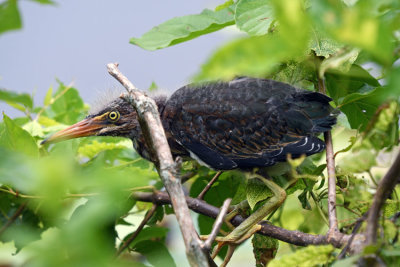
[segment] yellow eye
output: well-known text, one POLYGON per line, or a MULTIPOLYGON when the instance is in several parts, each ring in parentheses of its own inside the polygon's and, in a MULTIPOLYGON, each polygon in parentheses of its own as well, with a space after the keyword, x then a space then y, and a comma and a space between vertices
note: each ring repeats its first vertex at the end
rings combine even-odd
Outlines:
POLYGON ((108 118, 112 121, 116 121, 119 120, 120 116, 120 115, 118 111, 113 111, 108 114, 108 118))

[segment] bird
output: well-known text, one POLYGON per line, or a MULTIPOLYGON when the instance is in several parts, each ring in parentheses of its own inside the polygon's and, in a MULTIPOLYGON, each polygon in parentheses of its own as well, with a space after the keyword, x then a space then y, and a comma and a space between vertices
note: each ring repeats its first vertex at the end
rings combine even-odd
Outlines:
MULTIPOLYGON (((315 154, 325 150, 325 142, 318 138, 318 134, 331 130, 336 123, 337 110, 330 105, 331 98, 318 92, 300 89, 286 83, 273 80, 247 77, 239 77, 230 81, 219 81, 191 84, 181 87, 169 97, 159 96, 154 97, 173 157, 180 157, 185 160, 193 159, 214 170, 222 171, 236 169, 247 171, 271 166, 279 162, 286 162, 289 155, 293 158, 315 154)), ((134 147, 140 156, 152 162, 157 162, 147 145, 139 124, 137 115, 132 105, 122 98, 116 98, 99 111, 89 115, 83 120, 45 139, 41 144, 47 144, 69 139, 88 136, 117 136, 131 139, 134 147)), ((256 224, 283 202, 286 196, 285 191, 270 179, 254 174, 254 176, 261 179, 275 195, 229 234, 219 239, 221 243, 238 243, 258 229, 256 224)))

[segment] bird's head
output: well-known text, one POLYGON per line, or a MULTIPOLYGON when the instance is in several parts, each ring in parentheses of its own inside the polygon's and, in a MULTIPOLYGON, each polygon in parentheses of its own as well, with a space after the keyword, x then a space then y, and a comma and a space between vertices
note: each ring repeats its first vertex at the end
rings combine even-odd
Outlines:
POLYGON ((82 137, 93 136, 115 136, 133 138, 139 134, 140 128, 136 112, 131 105, 131 104, 121 98, 118 98, 109 103, 103 108, 99 112, 89 115, 83 120, 69 127, 54 134, 42 142, 42 144, 54 143, 65 140, 82 137))

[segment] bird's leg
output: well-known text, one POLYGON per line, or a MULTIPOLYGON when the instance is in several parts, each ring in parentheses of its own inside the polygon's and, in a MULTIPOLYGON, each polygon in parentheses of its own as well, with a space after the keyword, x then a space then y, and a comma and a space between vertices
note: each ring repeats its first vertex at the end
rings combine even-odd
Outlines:
POLYGON ((273 195, 272 197, 268 199, 266 203, 258 209, 252 214, 243 222, 231 232, 228 236, 222 237, 217 237, 217 241, 237 243, 237 241, 242 241, 243 237, 245 237, 247 232, 254 233, 254 228, 258 230, 261 227, 256 224, 267 216, 271 212, 282 204, 286 197, 286 193, 284 189, 283 189, 272 181, 262 176, 257 174, 253 174, 252 178, 258 178, 272 191, 273 195))
POLYGON ((243 200, 245 201, 242 201, 238 204, 233 206, 233 209, 226 215, 225 220, 226 225, 232 230, 235 228, 230 221, 237 215, 239 214, 243 214, 243 211, 248 210, 250 207, 247 200, 243 200))
MULTIPOLYGON (((226 244, 230 246, 229 251, 234 250, 238 245, 250 237, 262 227, 257 223, 265 218, 268 214, 274 210, 282 204, 286 198, 286 194, 285 190, 272 181, 256 173, 252 174, 251 178, 258 178, 273 192, 273 196, 267 200, 267 202, 253 213, 244 221, 230 233, 226 236, 221 236, 215 238, 218 243, 213 254, 213 258, 217 255, 222 246, 226 244)), ((228 263, 224 261, 224 264, 228 263)))

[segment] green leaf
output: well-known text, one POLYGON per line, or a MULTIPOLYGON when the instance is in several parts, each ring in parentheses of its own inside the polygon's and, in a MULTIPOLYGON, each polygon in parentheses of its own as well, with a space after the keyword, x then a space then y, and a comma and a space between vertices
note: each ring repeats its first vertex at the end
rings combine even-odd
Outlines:
POLYGON ((308 267, 327 264, 335 259, 332 255, 334 248, 332 245, 325 245, 323 246, 309 246, 305 248, 300 249, 293 253, 284 255, 279 259, 275 259, 270 262, 269 267, 290 266, 308 267))
MULTIPOLYGON (((18 105, 16 104, 21 104, 26 107, 31 108, 33 107, 33 101, 30 95, 29 95, 25 93, 18 93, 4 89, 0 89, 0 100, 3 101, 4 101, 11 105, 13 104, 18 105)), ((22 111, 24 111, 26 109, 22 107, 22 111)))
MULTIPOLYGON (((127 144, 123 141, 118 143, 100 142, 96 140, 93 140, 93 142, 85 144, 79 147, 78 152, 81 155, 89 158, 90 159, 94 157, 101 152, 108 150, 119 149, 127 148, 127 144)), ((130 145, 129 148, 131 147, 130 145)))
POLYGON ((359 129, 362 131, 366 129, 366 127, 375 113, 377 109, 381 103, 381 95, 385 89, 381 87, 379 87, 367 93, 353 93, 348 95, 342 99, 339 103, 339 107, 341 111, 345 113, 347 117, 351 127, 354 129, 359 129))
POLYGON ((279 247, 279 243, 278 240, 273 238, 257 234, 254 234, 252 239, 253 251, 254 256, 256 260, 256 266, 267 266, 268 264, 275 256, 279 247))
POLYGON ((358 65, 353 64, 347 72, 344 72, 337 69, 329 69, 325 76, 326 76, 326 84, 329 94, 334 100, 338 105, 342 98, 347 96, 353 93, 364 93, 370 91, 375 87, 380 86, 380 83, 367 71, 358 65))
POLYGON ((336 69, 340 71, 347 72, 351 67, 357 58, 359 53, 359 49, 352 49, 348 51, 344 50, 343 50, 329 58, 323 60, 319 68, 319 75, 320 77, 324 77, 325 72, 329 69, 336 69))
POLYGON ((311 206, 309 202, 307 197, 307 193, 310 191, 306 189, 298 196, 298 198, 302 205, 302 208, 307 210, 311 210, 311 206))
POLYGON ((248 203, 252 210, 253 209, 257 203, 270 197, 274 195, 273 194, 272 192, 263 182, 258 179, 249 179, 247 183, 246 191, 248 203))
POLYGON ((50 0, 31 0, 29 1, 40 3, 38 4, 47 5, 55 5, 55 2, 54 2, 50 0))
POLYGON ((234 5, 234 1, 232 0, 227 0, 226 2, 220 5, 215 8, 215 11, 217 11, 230 7, 232 5, 234 5))
POLYGON ((242 0, 237 3, 235 11, 235 19, 237 27, 241 30, 246 32, 250 35, 254 36, 267 34, 273 20, 273 12, 271 4, 269 1, 261 0, 242 0))
POLYGON ((241 76, 243 75, 255 77, 264 77, 275 67, 282 61, 289 60, 299 55, 298 52, 289 48, 286 42, 285 42, 275 34, 265 36, 245 38, 233 41, 215 52, 208 61, 202 66, 201 71, 195 78, 195 80, 211 80, 222 79, 229 80, 236 76, 241 76))
POLYGON ((81 119, 86 111, 84 104, 79 94, 78 90, 72 87, 68 87, 61 83, 56 93, 57 99, 43 112, 44 116, 48 117, 57 121, 64 124, 71 124, 76 123, 80 119, 81 119))
POLYGON ((39 156, 39 152, 38 147, 34 139, 28 132, 17 125, 6 115, 3 112, 3 119, 5 126, 3 130, 0 134, 0 142, 1 146, 5 147, 11 150, 20 152, 26 154, 30 156, 37 157, 39 156))
POLYGON ((52 99, 53 93, 53 87, 50 87, 47 92, 44 99, 44 105, 46 106, 50 105, 53 98, 52 99))
POLYGON ((173 18, 155 27, 143 35, 139 38, 131 38, 130 42, 147 50, 154 50, 163 48, 193 39, 202 35, 217 31, 223 28, 234 24, 233 9, 229 7, 219 11, 213 11, 206 9, 199 14, 173 18))
POLYGON ((336 54, 343 46, 343 44, 341 44, 334 40, 326 36, 322 31, 317 29, 313 29, 312 32, 312 38, 311 38, 309 46, 312 51, 314 51, 317 56, 321 56, 327 58, 328 58, 332 55, 336 54))
POLYGON ((34 121, 30 121, 23 126, 22 128, 28 132, 31 136, 43 137, 44 135, 43 130, 40 124, 35 120, 34 121))
POLYGON ((271 79, 283 82, 288 83, 296 87, 308 90, 314 90, 314 85, 312 81, 315 80, 316 74, 315 67, 307 62, 308 61, 298 62, 291 61, 280 65, 279 69, 268 78, 272 78, 271 79))
POLYGON ((22 22, 20 16, 20 15, 17 4, 17 0, 8 0, 0 4, 0 34, 5 32, 7 31, 19 29, 22 27, 22 22))
POLYGON ((136 244, 135 250, 145 256, 149 263, 156 267, 163 267, 176 266, 176 265, 166 246, 163 243, 154 241, 146 240, 140 242, 136 244))
MULTIPOLYGON (((143 229, 130 245, 131 248, 135 249, 136 245, 141 242, 147 240, 153 240, 151 241, 159 240, 164 241, 169 231, 169 229, 164 227, 159 227, 153 226, 151 227, 147 227, 143 229)), ((126 240, 130 235, 129 235, 124 239, 126 240)))

